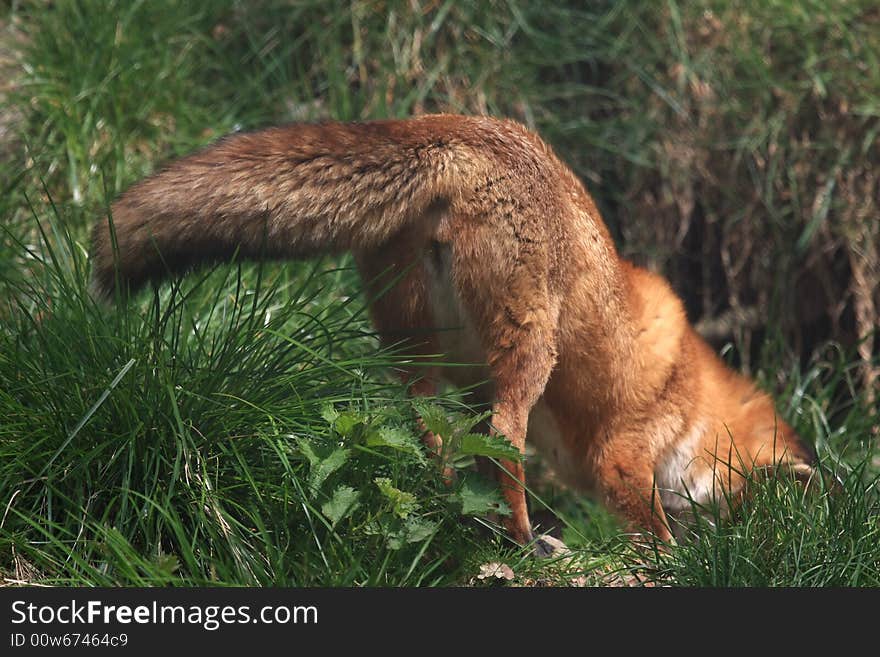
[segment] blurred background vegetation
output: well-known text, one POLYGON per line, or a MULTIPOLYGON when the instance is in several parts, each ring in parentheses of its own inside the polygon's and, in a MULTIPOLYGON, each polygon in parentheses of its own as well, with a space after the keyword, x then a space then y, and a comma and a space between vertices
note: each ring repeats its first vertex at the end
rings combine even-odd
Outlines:
MULTIPOLYGON (((394 361, 388 354, 372 354, 364 316, 347 305, 359 287, 350 271, 315 276, 309 265, 266 268, 273 292, 257 300, 262 275, 251 269, 216 275, 201 290, 184 285, 187 304, 156 295, 128 314, 103 315, 83 299, 88 228, 120 191, 167 160, 234 131, 288 121, 398 117, 428 112, 485 113, 516 118, 540 132, 587 183, 625 256, 669 277, 701 331, 735 364, 777 395, 781 412, 821 448, 854 446, 857 461, 876 443, 880 296, 880 7, 876 0, 504 1, 402 0, 0 0, 0 480, 2 568, 42 578, 88 583, 460 583, 463 545, 479 545, 444 514, 446 493, 417 460, 354 462, 334 472, 335 493, 321 505, 293 485, 317 463, 288 434, 292 426, 331 450, 341 431, 320 407, 381 395, 392 410, 357 417, 356 426, 392 422, 386 436, 403 430, 381 413, 412 415, 387 379, 363 383, 360 373, 394 361), (410 562, 388 556, 377 572, 375 518, 398 517, 383 506, 397 489, 416 492, 425 523, 444 522, 443 548, 415 542, 410 562), (181 462, 225 465, 179 485, 181 462), (366 490, 358 512, 341 523, 345 496, 366 490), (374 489, 371 468, 379 468, 396 486, 374 489), (333 332, 340 342, 315 340, 320 331, 333 332), (46 475, 47 486, 19 488, 46 475), (216 405, 216 394, 243 404, 216 405)), ((680 583, 880 583, 875 499, 854 483, 847 513, 828 505, 797 522, 817 529, 809 544, 784 542, 760 513, 729 535, 678 553, 680 583)), ((582 501, 545 488, 546 500, 584 522, 582 532, 601 541, 616 530, 582 501)), ((797 506, 769 506, 783 523, 797 506)))

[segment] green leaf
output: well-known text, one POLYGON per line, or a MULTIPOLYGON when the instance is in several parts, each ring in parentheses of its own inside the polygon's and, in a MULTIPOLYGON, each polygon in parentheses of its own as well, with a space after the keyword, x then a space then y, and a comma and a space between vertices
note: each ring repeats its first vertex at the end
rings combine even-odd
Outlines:
POLYGON ((316 467, 322 459, 315 450, 311 442, 304 438, 296 436, 295 439, 299 451, 305 456, 309 463, 311 468, 316 467))
POLYGON ((415 496, 411 493, 403 491, 393 486, 389 478, 376 478, 374 481, 381 492, 393 504, 393 512, 400 518, 405 519, 419 507, 415 496))
POLYGON ((442 437, 448 437, 453 436, 455 432, 453 424, 448 420, 445 410, 438 405, 425 402, 417 402, 413 404, 428 430, 442 437))
POLYGON ((463 435, 460 439, 459 450, 461 453, 482 456, 501 458, 517 461, 521 460, 521 455, 518 449, 502 436, 473 433, 463 435))
POLYGON ((158 554, 154 560, 154 564, 156 571, 156 575, 160 577, 165 577, 169 578, 174 576, 175 572, 179 570, 179 560, 175 555, 167 554, 158 554))
POLYGON ((321 509, 323 514, 330 520, 333 527, 337 525, 339 521, 350 515, 359 505, 358 500, 360 493, 350 486, 340 485, 335 489, 331 498, 322 505, 321 509))
POLYGON ((350 436, 357 426, 364 424, 365 418, 361 414, 354 411, 345 411, 339 414, 334 422, 334 428, 341 436, 346 437, 350 436))
POLYGON ((476 461, 474 455, 455 453, 445 462, 451 467, 458 470, 468 469, 475 465, 476 461))
POLYGON ((466 515, 476 515, 481 516, 493 513, 504 515, 509 515, 510 509, 503 499, 497 485, 474 473, 469 473, 464 477, 455 498, 461 503, 461 514, 466 515))
POLYGON ((387 546, 393 550, 398 550, 402 548, 407 544, 422 542, 430 538, 436 533, 439 523, 419 518, 409 518, 400 527, 392 531, 387 535, 386 542, 387 546))
POLYGON ((332 404, 327 403, 322 406, 321 411, 321 417, 326 421, 332 426, 339 415, 339 413, 332 404))
POLYGON ((419 440, 414 437, 410 431, 402 427, 378 427, 380 428, 369 431, 366 437, 366 444, 371 447, 387 447, 411 454, 417 457, 421 463, 425 464, 425 459, 419 440))
POLYGON ((348 459, 350 454, 350 450, 342 448, 336 448, 314 468, 310 472, 310 478, 309 483, 310 487, 313 491, 317 491, 330 475, 341 467, 348 459))
POLYGON ((304 438, 297 437, 296 442, 300 450, 307 458, 310 466, 309 481, 309 488, 312 494, 316 494, 322 485, 330 475, 344 465, 350 455, 350 450, 338 447, 329 451, 320 449, 304 438))
POLYGON ((453 421, 453 427, 455 435, 465 434, 472 431, 475 426, 492 415, 491 411, 486 411, 477 415, 465 415, 453 421))

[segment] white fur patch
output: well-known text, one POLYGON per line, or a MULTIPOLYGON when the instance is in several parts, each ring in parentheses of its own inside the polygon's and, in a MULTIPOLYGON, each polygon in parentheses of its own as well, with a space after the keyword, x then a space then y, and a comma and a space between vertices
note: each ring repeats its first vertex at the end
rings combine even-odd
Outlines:
POLYGON ((703 451, 701 445, 706 426, 704 422, 700 421, 694 423, 688 433, 668 450, 657 463, 655 470, 655 480, 662 504, 665 510, 672 513, 691 510, 691 499, 701 504, 711 501, 715 490, 715 479, 711 465, 708 461, 711 457, 703 451))

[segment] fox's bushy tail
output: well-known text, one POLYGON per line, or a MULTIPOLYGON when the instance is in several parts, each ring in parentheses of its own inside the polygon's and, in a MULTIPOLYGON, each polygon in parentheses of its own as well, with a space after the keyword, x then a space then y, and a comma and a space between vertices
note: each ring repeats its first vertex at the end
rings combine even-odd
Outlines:
POLYGON ((485 136, 511 124, 484 118, 465 119, 440 115, 409 120, 356 123, 300 124, 229 136, 199 152, 173 162, 123 193, 111 206, 111 217, 97 221, 92 234, 92 289, 97 296, 109 299, 118 283, 131 292, 152 279, 160 279, 204 263, 223 261, 237 253, 241 258, 297 258, 320 253, 378 246, 437 203, 449 202, 462 191, 463 171, 482 159, 485 136))

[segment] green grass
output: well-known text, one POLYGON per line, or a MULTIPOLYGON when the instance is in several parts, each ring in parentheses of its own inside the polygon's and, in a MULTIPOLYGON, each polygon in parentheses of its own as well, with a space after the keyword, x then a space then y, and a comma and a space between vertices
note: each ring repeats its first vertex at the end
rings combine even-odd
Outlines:
MULTIPOLYGON (((806 493, 790 481, 764 481, 737 519, 723 522, 711 509, 689 529, 694 536, 666 554, 634 554, 613 517, 597 504, 557 486, 536 457, 529 457, 533 512, 550 506, 574 555, 570 563, 539 562, 506 540, 485 516, 500 506, 497 491, 466 469, 474 454, 504 447, 453 440, 450 449, 462 476, 447 487, 418 443, 417 412, 457 436, 478 418, 455 390, 425 406, 412 402, 391 374, 399 356, 379 348, 365 315, 365 299, 347 258, 259 267, 244 262, 197 273, 111 308, 97 305, 87 296, 87 230, 117 193, 161 163, 235 129, 299 119, 398 116, 438 109, 512 115, 538 126, 590 183, 628 252, 652 242, 663 250, 663 214, 640 216, 638 191, 663 179, 657 199, 683 176, 658 149, 671 111, 681 107, 688 85, 671 85, 660 62, 685 62, 686 69, 767 110, 767 124, 742 125, 745 110, 727 103, 719 134, 699 133, 708 158, 698 168, 708 211, 725 213, 741 189, 711 170, 714 161, 740 184, 761 182, 762 200, 723 224, 725 236, 769 220, 775 242, 800 245, 794 254, 777 253, 780 266, 804 261, 845 234, 846 196, 833 196, 824 233, 813 212, 798 214, 799 191, 791 167, 802 166, 802 153, 768 171, 742 164, 776 149, 766 130, 801 120, 813 106, 801 78, 785 89, 797 103, 771 107, 772 77, 784 74, 745 46, 700 49, 682 32, 664 33, 654 22, 668 15, 693 28, 694 15, 676 4, 596 3, 589 11, 564 3, 434 3, 415 13, 408 2, 373 3, 281 2, 29 2, 0 5, 1 46, 14 53, 0 119, 10 121, 0 167, 0 574, 9 581, 90 585, 488 585, 475 577, 488 561, 511 564, 520 584, 604 583, 614 573, 640 572, 643 579, 678 585, 879 585, 877 422, 864 401, 864 363, 853 345, 794 350, 783 322, 765 327, 753 373, 779 400, 779 409, 818 449, 825 471, 843 482, 831 491, 819 486, 806 493)), ((815 49, 811 73, 832 94, 852 87, 858 116, 845 138, 867 140, 875 124, 875 61, 840 68, 859 44, 835 34, 827 65, 815 49)), ((759 16, 813 35, 792 3, 759 16)), ((766 286, 778 293, 787 273, 766 273, 766 286)), ((847 156, 862 167, 874 155, 868 146, 847 156)), ((741 344, 727 355, 749 360, 741 344)), ((813 146, 826 155, 827 137, 813 146)))

